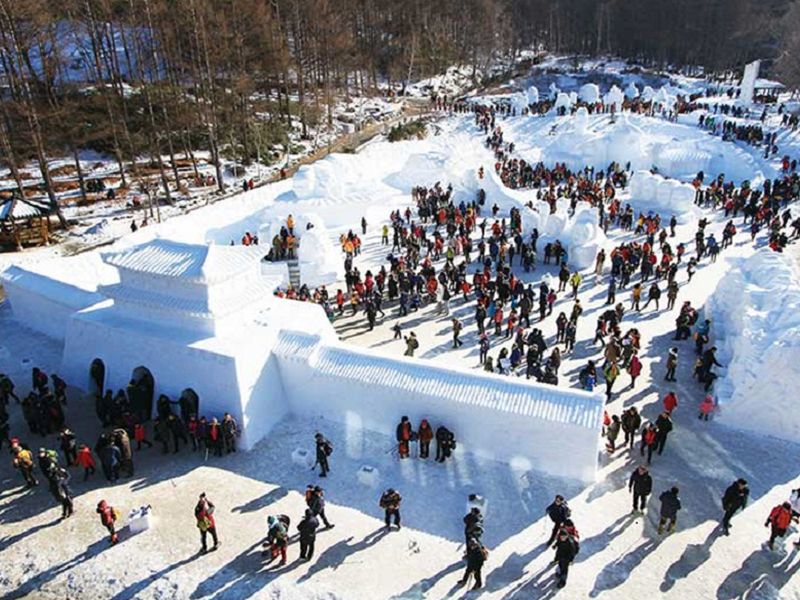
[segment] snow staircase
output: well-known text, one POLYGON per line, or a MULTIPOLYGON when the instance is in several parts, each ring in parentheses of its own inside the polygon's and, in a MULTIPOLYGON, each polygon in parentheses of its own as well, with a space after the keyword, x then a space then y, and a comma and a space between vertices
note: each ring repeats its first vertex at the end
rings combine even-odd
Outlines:
POLYGON ((287 264, 288 268, 289 276, 289 280, 292 288, 297 289, 301 286, 300 268, 298 259, 290 259, 287 264))

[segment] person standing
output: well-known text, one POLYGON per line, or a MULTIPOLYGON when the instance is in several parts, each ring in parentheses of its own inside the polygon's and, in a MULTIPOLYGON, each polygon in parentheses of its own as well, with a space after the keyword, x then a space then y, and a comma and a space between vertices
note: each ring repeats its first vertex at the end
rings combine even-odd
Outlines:
POLYGON ((784 536, 792 520, 792 510, 790 502, 785 502, 773 508, 765 524, 765 527, 771 527, 771 535, 767 543, 770 550, 774 550, 774 542, 776 538, 784 536))
POLYGON ((207 542, 207 535, 210 534, 213 540, 214 544, 211 550, 215 550, 220 544, 218 538, 213 514, 216 506, 207 498, 205 493, 201 493, 198 502, 195 507, 194 514, 197 522, 197 526, 201 534, 201 553, 208 553, 207 542))
POLYGON ((661 503, 660 512, 660 520, 658 528, 658 534, 663 534, 665 526, 667 527, 667 532, 672 533, 675 528, 677 520, 677 514, 681 507, 681 503, 679 497, 679 488, 676 485, 669 490, 663 491, 659 498, 661 503))
POLYGON ((71 465, 75 463, 77 456, 77 443, 75 434, 68 427, 63 427, 59 435, 60 448, 65 456, 65 465, 71 465))
POLYGON ((613 386, 620 372, 620 370, 616 363, 612 361, 607 361, 603 367, 603 373, 605 377, 606 385, 606 391, 607 403, 611 398, 613 386))
POLYGON ((673 430, 673 425, 669 413, 665 411, 656 419, 657 435, 657 451, 658 455, 662 455, 669 433, 673 430))
POLYGON ((236 452, 235 443, 235 438, 239 435, 238 426, 236 422, 233 418, 230 413, 226 412, 224 415, 221 425, 226 453, 236 452))
POLYGON ((84 468, 84 481, 88 480, 88 476, 95 473, 95 462, 89 447, 83 444, 78 452, 74 464, 84 468))
POLYGON ((445 426, 440 426, 436 431, 435 435, 437 444, 436 461, 439 462, 444 462, 451 454, 452 450, 456 448, 456 443, 454 435, 445 426))
POLYGON ((679 349, 676 347, 674 347, 669 350, 666 366, 667 370, 664 380, 673 382, 676 381, 675 377, 675 373, 678 363, 678 355, 679 349))
POLYGON ((628 488, 633 495, 633 512, 644 512, 646 506, 647 498, 652 490, 652 479, 645 465, 640 465, 631 475, 629 479, 628 488))
POLYGON ((749 490, 748 483, 745 478, 740 478, 732 483, 726 490, 722 499, 722 505, 725 512, 722 521, 723 533, 728 536, 731 525, 731 520, 733 516, 738 510, 746 507, 749 496, 749 490))
POLYGON ((409 446, 413 436, 413 433, 410 422, 407 416, 403 416, 396 429, 396 436, 398 443, 398 451, 400 459, 408 458, 410 453, 409 446))
POLYGON ((398 530, 401 529, 401 523, 400 506, 402 501, 401 494, 392 488, 388 488, 382 495, 379 503, 380 507, 384 509, 385 515, 385 526, 387 531, 391 530, 390 522, 393 519, 398 530))
POLYGON ((458 581, 457 586, 463 586, 468 584, 470 576, 474 576, 475 580, 472 590, 478 590, 483 586, 481 570, 482 572, 482 567, 485 562, 487 553, 485 549, 478 540, 474 538, 470 538, 467 543, 467 550, 466 554, 467 564, 466 570, 461 580, 458 581))
POLYGON ((426 419, 422 419, 417 432, 417 437, 419 445, 419 457, 424 459, 429 458, 430 444, 434 436, 433 430, 426 419))
POLYGON ((419 348, 419 343, 416 337, 416 335, 412 330, 409 335, 404 338, 406 345, 406 350, 404 354, 406 356, 413 357, 415 350, 419 348))
POLYGON ((632 449, 635 441, 635 436, 641 425, 641 418, 635 406, 633 406, 623 413, 621 420, 622 429, 625 435, 624 442, 623 442, 625 446, 632 449))
POLYGON ((456 318, 452 318, 453 336, 453 349, 460 347, 463 343, 459 338, 461 331, 463 327, 462 323, 456 318))
POLYGON ((575 542, 570 536, 566 528, 561 528, 558 533, 556 542, 553 547, 556 551, 555 557, 558 567, 556 574, 557 580, 557 587, 562 588, 566 586, 569 567, 577 554, 575 542))
POLYGON ((319 486, 309 487, 307 498, 307 507, 311 510, 314 517, 320 517, 325 526, 326 529, 332 529, 335 525, 330 523, 327 518, 325 512, 324 490, 319 486))
POLYGON ((641 455, 644 456, 646 450, 647 453, 647 464, 651 464, 652 455, 658 441, 658 431, 655 424, 651 423, 642 429, 641 450, 641 455))
POLYGON ((28 488, 38 485, 38 482, 33 474, 34 466, 33 456, 30 450, 14 445, 12 449, 14 453, 14 458, 12 462, 13 466, 19 470, 23 477, 28 488))
POLYGON ((332 454, 333 448, 332 444, 319 432, 315 434, 316 450, 316 461, 314 466, 319 465, 321 469, 320 477, 326 477, 329 470, 328 457, 332 454))
POLYGON ((630 361, 628 365, 627 370, 631 378, 630 388, 634 389, 636 380, 641 373, 642 368, 642 364, 637 354, 637 352, 634 348, 630 361))
POLYGON ((547 514, 553 523, 553 528, 549 539, 547 545, 552 544, 555 540, 559 529, 570 516, 571 511, 562 495, 556 495, 553 503, 550 504, 546 509, 547 514))
POLYGON ((101 500, 97 506, 96 511, 100 516, 102 525, 107 529, 110 535, 110 543, 113 545, 118 542, 118 536, 115 530, 115 522, 119 515, 118 510, 107 504, 106 500, 101 500))
POLYGON ((298 523, 297 528, 299 532, 300 552, 300 560, 310 561, 313 556, 315 543, 316 531, 319 526, 319 522, 313 513, 312 509, 307 508, 303 519, 298 523))

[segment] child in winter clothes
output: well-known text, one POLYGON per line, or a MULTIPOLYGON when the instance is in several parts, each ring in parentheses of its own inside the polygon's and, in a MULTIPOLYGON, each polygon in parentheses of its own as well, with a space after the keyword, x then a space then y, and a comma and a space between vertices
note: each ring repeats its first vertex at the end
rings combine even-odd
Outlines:
POLYGON ((707 421, 709 420, 709 415, 717 408, 711 395, 706 395, 706 396, 700 406, 698 418, 707 421))
POLYGON ((137 443, 137 450, 141 450, 142 444, 146 444, 150 449, 153 445, 152 442, 146 439, 146 435, 143 423, 135 423, 133 427, 134 439, 137 443))

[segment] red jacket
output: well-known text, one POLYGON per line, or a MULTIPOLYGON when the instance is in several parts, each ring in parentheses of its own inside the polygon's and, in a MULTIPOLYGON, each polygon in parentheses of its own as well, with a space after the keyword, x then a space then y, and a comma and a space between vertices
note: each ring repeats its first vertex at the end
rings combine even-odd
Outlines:
POLYGON ((792 513, 790 509, 784 508, 781 504, 772 509, 768 521, 775 528, 783 530, 787 529, 791 521, 792 513))
POLYGON ((95 466, 95 462, 92 456, 91 451, 89 447, 82 447, 78 452, 76 458, 75 464, 81 466, 85 469, 95 466))
POLYGON ((678 402, 677 397, 674 393, 670 392, 665 397, 663 401, 664 405, 666 411, 671 412, 678 406, 678 402))

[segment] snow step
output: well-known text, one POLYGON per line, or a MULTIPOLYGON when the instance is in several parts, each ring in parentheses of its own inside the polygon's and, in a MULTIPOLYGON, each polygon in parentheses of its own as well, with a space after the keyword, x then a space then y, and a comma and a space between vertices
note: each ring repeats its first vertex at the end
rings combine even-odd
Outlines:
POLYGON ((293 288, 299 288, 301 285, 301 280, 299 262, 297 259, 291 259, 287 261, 287 265, 289 274, 289 282, 293 288))

